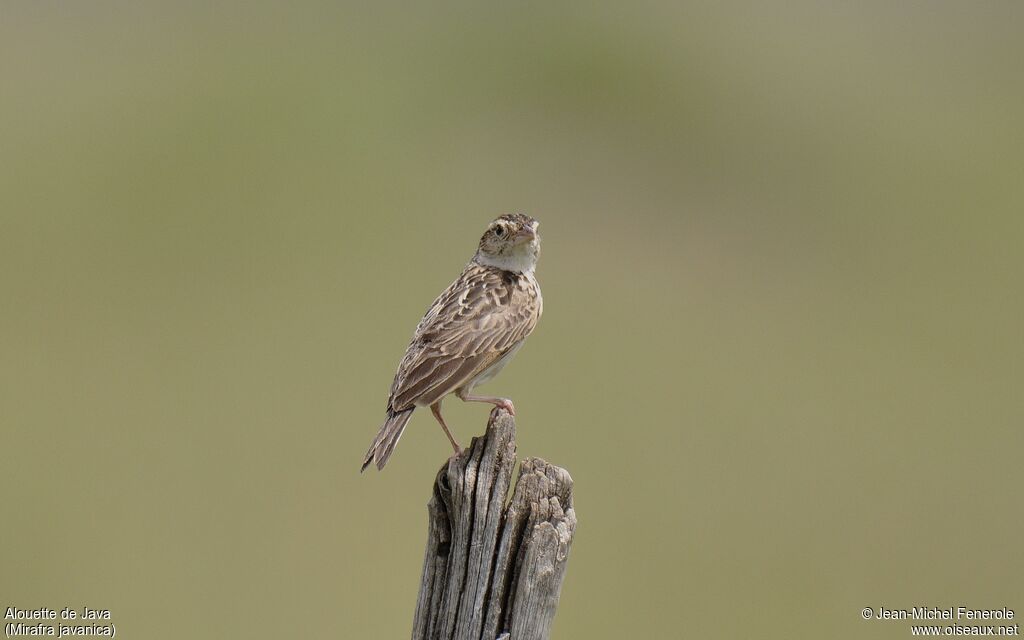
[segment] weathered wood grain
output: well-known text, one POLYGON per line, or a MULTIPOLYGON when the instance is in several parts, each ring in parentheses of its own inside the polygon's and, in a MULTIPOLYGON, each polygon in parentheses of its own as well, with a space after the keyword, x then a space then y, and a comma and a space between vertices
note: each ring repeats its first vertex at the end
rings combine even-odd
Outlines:
POLYGON ((514 419, 506 411, 492 410, 485 436, 475 439, 460 456, 449 461, 438 473, 428 505, 428 533, 423 568, 412 633, 413 640, 530 640, 548 639, 558 601, 576 523, 572 497, 572 480, 567 471, 534 457, 523 460, 511 500, 507 500, 516 451, 514 419))

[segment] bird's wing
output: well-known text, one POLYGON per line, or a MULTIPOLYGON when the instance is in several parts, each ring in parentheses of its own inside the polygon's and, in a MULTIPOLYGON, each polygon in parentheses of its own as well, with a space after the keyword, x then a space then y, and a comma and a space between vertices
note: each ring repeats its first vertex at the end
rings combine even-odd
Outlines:
POLYGON ((524 276, 470 263, 457 280, 438 297, 420 322, 396 374, 389 399, 389 408, 397 412, 416 405, 431 404, 474 378, 529 335, 535 327, 540 315, 540 300, 535 285, 524 276))

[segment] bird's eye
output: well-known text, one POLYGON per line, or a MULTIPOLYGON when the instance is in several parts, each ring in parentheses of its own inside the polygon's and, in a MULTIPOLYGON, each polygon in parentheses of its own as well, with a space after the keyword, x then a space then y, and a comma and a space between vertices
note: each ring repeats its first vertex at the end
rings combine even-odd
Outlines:
POLYGON ((495 228, 494 232, 497 237, 502 237, 504 234, 504 227, 500 226, 499 226, 495 228))

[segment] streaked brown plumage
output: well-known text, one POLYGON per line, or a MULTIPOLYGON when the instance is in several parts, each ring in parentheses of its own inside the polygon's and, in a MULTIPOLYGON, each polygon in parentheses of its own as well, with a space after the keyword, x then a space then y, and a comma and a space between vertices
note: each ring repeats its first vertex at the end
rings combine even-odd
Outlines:
POLYGON ((373 463, 381 470, 390 457, 414 409, 419 406, 430 406, 458 455, 460 449, 441 416, 440 405, 444 397, 453 393, 465 401, 487 402, 514 412, 513 403, 506 398, 471 395, 473 387, 490 379, 505 366, 535 327, 542 313, 542 295, 534 273, 540 245, 536 219, 520 214, 506 214, 493 221, 481 239, 477 252, 458 278, 436 299, 418 325, 392 383, 385 421, 364 458, 362 469, 373 463))

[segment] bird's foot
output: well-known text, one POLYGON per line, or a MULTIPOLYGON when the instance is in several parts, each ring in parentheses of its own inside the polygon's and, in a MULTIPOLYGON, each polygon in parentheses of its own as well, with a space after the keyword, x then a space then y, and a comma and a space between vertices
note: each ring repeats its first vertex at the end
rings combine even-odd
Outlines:
POLYGON ((496 407, 506 410, 511 415, 515 416, 516 412, 512 401, 507 398, 495 398, 494 403, 496 407))
POLYGON ((491 404, 506 411, 514 416, 515 414, 515 409, 511 399, 500 397, 480 396, 470 395, 464 392, 464 390, 458 390, 457 396, 465 402, 483 402, 491 404))

